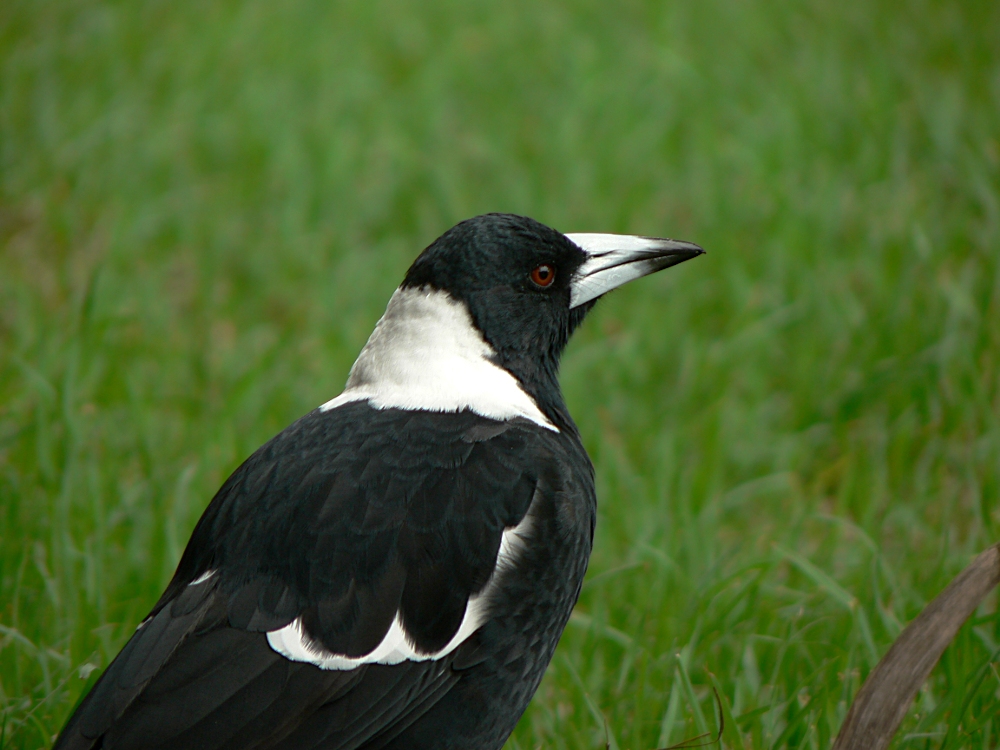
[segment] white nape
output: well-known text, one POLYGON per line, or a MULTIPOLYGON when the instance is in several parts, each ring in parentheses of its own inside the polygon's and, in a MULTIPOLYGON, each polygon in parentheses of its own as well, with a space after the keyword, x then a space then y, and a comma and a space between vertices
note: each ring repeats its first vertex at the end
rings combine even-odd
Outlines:
POLYGON ((444 292, 426 289, 397 289, 390 300, 386 310, 351 369, 344 392, 320 407, 323 412, 354 401, 367 400, 373 407, 446 412, 468 409, 487 418, 502 420, 522 417, 548 429, 559 431, 509 372, 491 361, 494 351, 474 326, 466 305, 444 292))
POLYGON ((351 670, 365 664, 396 664, 406 661, 423 661, 440 659, 455 650, 485 622, 488 612, 491 592, 499 577, 512 568, 516 561, 516 556, 523 548, 532 520, 530 513, 516 526, 504 530, 492 578, 483 591, 469 599, 464 617, 456 633, 445 647, 434 653, 423 653, 416 650, 398 612, 389 630, 380 643, 368 654, 356 658, 325 651, 322 647, 311 642, 302 628, 301 618, 297 618, 287 626, 267 633, 267 640, 272 649, 293 661, 312 663, 324 670, 351 670))

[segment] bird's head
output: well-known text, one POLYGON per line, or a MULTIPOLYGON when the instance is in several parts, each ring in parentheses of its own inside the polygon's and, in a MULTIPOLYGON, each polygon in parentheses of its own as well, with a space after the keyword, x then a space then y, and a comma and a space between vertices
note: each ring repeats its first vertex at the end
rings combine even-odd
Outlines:
MULTIPOLYGON (((516 377, 518 384, 550 418, 563 407, 557 380, 559 358, 571 334, 600 296, 629 281, 693 258, 704 251, 695 244, 674 240, 610 234, 563 234, 530 218, 506 214, 487 214, 463 221, 438 238, 413 263, 378 327, 352 370, 347 389, 364 387, 372 392, 390 379, 402 390, 421 378, 437 380, 434 397, 426 387, 419 398, 437 398, 440 411, 475 399, 471 396, 447 397, 447 391, 458 394, 476 386, 476 370, 462 364, 480 357, 516 377)), ((484 370, 481 398, 489 400, 484 370)), ((415 395, 406 402, 418 406, 415 395)))

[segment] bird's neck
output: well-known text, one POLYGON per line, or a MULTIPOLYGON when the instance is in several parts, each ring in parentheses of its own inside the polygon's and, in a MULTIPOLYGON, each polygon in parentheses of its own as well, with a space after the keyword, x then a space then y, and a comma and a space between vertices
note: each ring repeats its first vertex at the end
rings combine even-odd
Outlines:
POLYGON ((401 288, 394 293, 386 310, 352 368, 344 392, 320 408, 329 409, 349 401, 367 399, 374 407, 451 412, 467 409, 492 419, 505 420, 519 417, 528 419, 548 429, 559 429, 552 419, 512 372, 498 364, 496 353, 473 324, 467 308, 444 292, 429 289, 401 288))

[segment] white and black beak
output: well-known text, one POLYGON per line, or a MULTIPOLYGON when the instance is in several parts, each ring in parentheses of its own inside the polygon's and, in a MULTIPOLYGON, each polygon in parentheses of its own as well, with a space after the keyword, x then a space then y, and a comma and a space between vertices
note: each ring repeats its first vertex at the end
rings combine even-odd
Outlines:
POLYGON ((626 235, 591 233, 574 233, 565 235, 589 256, 577 271, 571 284, 571 309, 586 303, 628 282, 693 258, 705 252, 701 247, 693 243, 677 240, 626 235))

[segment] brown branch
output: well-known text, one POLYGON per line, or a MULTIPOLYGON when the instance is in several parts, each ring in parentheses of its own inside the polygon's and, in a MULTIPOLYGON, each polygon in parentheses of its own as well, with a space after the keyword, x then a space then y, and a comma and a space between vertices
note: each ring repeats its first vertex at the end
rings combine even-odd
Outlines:
POLYGON ((884 750, 892 740, 916 693, 964 622, 976 609, 989 592, 1000 582, 1000 543, 983 552, 950 583, 904 630, 868 677, 854 700, 833 746, 833 750, 884 750))

